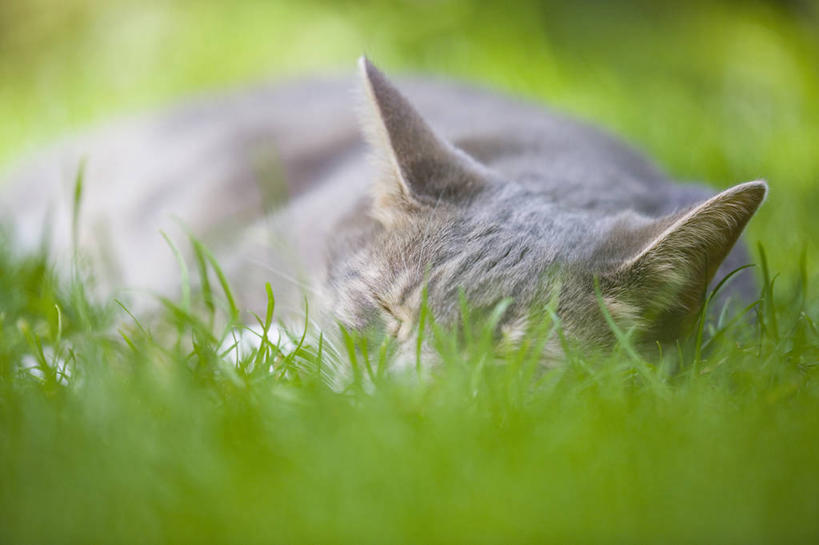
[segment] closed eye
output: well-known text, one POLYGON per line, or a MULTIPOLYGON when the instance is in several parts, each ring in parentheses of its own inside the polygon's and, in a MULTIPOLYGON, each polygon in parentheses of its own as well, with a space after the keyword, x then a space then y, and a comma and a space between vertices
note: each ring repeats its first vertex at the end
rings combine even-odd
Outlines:
MULTIPOLYGON (((397 312, 392 305, 388 304, 381 296, 375 294, 374 298, 378 306, 382 311, 382 315, 389 334, 393 337, 402 342, 409 340, 412 335, 415 324, 415 320, 410 312, 405 312, 402 319, 401 313, 397 312)), ((403 309, 400 305, 398 308, 403 309)))
POLYGON ((402 327, 402 322, 395 314, 390 306, 381 296, 376 294, 374 296, 376 303, 381 310, 384 317, 389 334, 394 337, 397 337, 402 327))

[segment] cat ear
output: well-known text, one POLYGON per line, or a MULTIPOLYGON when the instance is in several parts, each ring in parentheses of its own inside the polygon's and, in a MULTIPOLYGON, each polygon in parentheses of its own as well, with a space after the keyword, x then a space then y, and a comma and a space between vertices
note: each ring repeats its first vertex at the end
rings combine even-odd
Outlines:
POLYGON ((382 169, 376 190, 376 207, 433 203, 443 198, 456 198, 482 185, 482 167, 468 156, 438 136, 410 103, 368 59, 361 57, 359 64, 366 95, 367 106, 362 121, 365 133, 382 169))
POLYGON ((723 261, 739 238, 746 225, 767 196, 767 184, 761 180, 738 185, 722 192, 686 212, 673 215, 658 221, 647 231, 648 239, 634 256, 622 263, 616 272, 614 284, 622 302, 629 302, 639 310, 632 313, 662 329, 679 332, 696 319, 708 286, 723 261))

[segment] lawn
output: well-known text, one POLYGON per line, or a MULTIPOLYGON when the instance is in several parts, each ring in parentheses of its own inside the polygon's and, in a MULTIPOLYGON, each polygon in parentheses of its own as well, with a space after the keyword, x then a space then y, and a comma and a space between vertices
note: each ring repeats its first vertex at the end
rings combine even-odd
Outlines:
MULTIPOLYGON (((498 352, 481 329, 461 343, 438 342, 444 363, 431 379, 401 380, 388 375, 390 346, 292 332, 292 339, 280 343, 272 325, 257 349, 231 350, 242 327, 234 322, 228 287, 218 282, 218 264, 203 260, 212 282, 187 300, 168 301, 159 320, 128 315, 127 303, 95 298, 83 276, 56 275, 46 256, 20 256, 6 235, 0 236, 0 542, 533 543, 797 543, 819 541, 819 313, 816 234, 819 229, 819 8, 810 2, 570 3, 467 1, 409 2, 102 2, 98 0, 34 0, 0 5, 0 171, 18 157, 78 129, 181 100, 190 94, 305 73, 354 71, 355 58, 364 51, 390 72, 428 72, 465 79, 542 101, 608 128, 643 150, 675 176, 723 187, 762 177, 771 185, 768 199, 746 236, 756 258, 761 298, 744 319, 709 318, 700 335, 659 356, 644 360, 621 345, 610 355, 573 352, 562 367, 543 372, 532 366, 540 337, 533 335, 516 348, 498 352)), ((272 296, 262 326, 276 319, 272 296)))

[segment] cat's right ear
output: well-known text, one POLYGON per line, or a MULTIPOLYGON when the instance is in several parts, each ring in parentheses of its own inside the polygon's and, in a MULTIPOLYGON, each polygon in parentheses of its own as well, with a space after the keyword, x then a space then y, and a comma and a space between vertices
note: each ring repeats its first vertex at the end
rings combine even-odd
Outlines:
POLYGON ((383 222, 389 224, 403 213, 410 213, 426 204, 433 205, 443 199, 455 199, 480 187, 484 178, 483 168, 468 156, 438 136, 411 104, 367 58, 361 57, 359 65, 366 95, 366 105, 362 117, 363 129, 377 161, 379 170, 375 191, 375 214, 383 222))

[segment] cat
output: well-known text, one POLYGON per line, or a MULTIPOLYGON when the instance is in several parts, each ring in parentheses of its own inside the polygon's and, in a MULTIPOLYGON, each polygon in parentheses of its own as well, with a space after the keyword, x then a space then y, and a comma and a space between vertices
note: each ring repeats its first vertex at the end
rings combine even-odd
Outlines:
MULTIPOLYGON (((363 56, 359 62, 361 97, 357 113, 348 80, 313 80, 199 99, 181 108, 124 122, 78 139, 69 139, 10 175, 1 202, 15 221, 18 238, 29 247, 46 236, 58 253, 70 247, 71 199, 50 199, 69 190, 78 165, 85 163, 79 247, 101 265, 99 283, 109 291, 125 286, 169 294, 180 285, 177 265, 159 230, 178 242, 187 230, 208 244, 233 284, 241 309, 263 314, 266 281, 272 282, 279 310, 299 314, 304 295, 325 325, 336 321, 352 332, 384 329, 406 347, 412 344, 423 299, 437 323, 453 327, 459 320, 462 298, 474 309, 490 309, 509 299, 498 325, 498 335, 512 340, 523 338, 533 318, 553 307, 566 337, 588 348, 608 348, 616 341, 606 315, 629 332, 640 346, 672 341, 685 335, 697 319, 708 285, 749 261, 739 236, 768 193, 764 181, 746 182, 716 194, 699 185, 675 183, 635 151, 600 130, 535 105, 464 85, 426 79, 405 80, 399 88, 363 56)), ((736 300, 753 296, 753 277, 740 273, 725 292, 736 300)))

